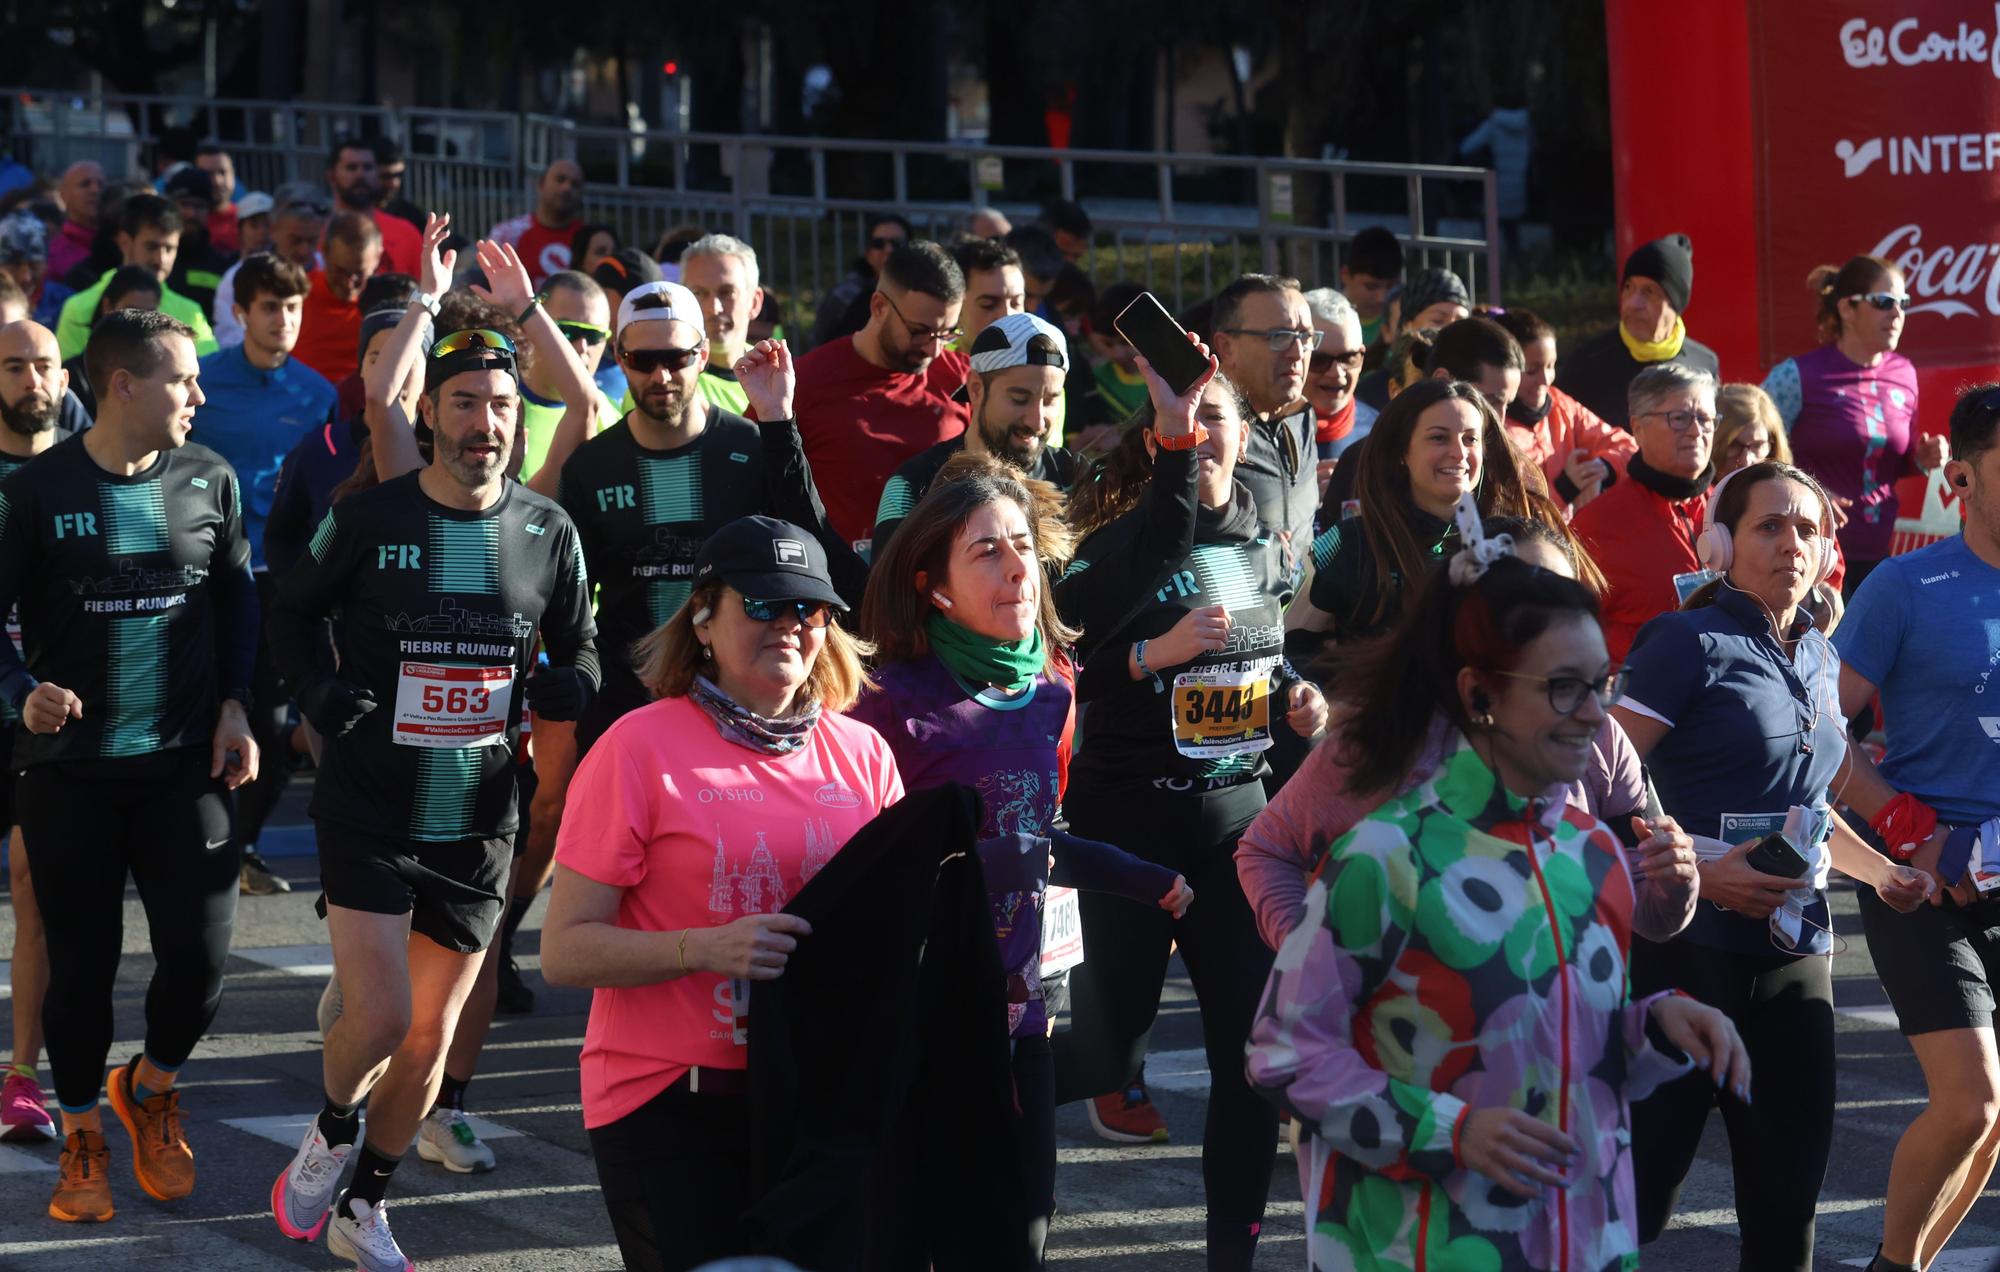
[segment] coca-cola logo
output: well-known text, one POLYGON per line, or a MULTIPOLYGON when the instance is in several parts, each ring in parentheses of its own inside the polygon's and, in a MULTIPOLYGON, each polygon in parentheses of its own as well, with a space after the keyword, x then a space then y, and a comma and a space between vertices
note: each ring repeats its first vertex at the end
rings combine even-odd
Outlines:
POLYGON ((1975 316, 1981 311, 1960 297, 1975 298, 1989 316, 2000 317, 2000 270, 1993 267, 2000 255, 2000 243, 1925 246, 1923 228, 1909 223, 1893 230, 1877 243, 1870 254, 1890 260, 1901 270, 1914 302, 1907 311, 1911 315, 1933 313, 1944 317, 1975 316))
POLYGON ((1885 27, 1857 17, 1843 24, 1839 31, 1841 49, 1847 65, 1858 69, 1894 65, 1913 67, 1939 62, 1988 63, 1995 77, 2000 79, 2000 3, 1995 4, 1995 36, 1959 21, 1954 31, 1922 32, 1919 18, 1904 18, 1885 27))

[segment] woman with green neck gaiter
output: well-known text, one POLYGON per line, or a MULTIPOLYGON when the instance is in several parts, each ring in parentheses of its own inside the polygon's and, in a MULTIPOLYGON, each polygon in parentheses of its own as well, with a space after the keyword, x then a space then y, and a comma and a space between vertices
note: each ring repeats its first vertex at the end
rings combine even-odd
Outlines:
POLYGON ((1073 728, 1073 669, 1063 649, 1074 637, 1054 615, 1044 557, 1068 547, 1059 515, 1038 516, 1036 495, 1018 476, 981 456, 954 459, 890 539, 871 571, 861 626, 877 646, 876 686, 847 713, 884 736, 911 791, 954 781, 979 792, 983 808, 980 859, 1009 990, 1008 1018, 1020 1111, 1018 1148, 1030 1209, 1030 1229, 1016 1266, 1039 1268, 1054 1188, 1054 1066, 1041 980, 1043 916, 1054 858, 1057 883, 1129 897, 1109 904, 1153 906, 1179 916, 1192 894, 1175 872, 1103 843, 1076 837, 1054 827, 1073 728))

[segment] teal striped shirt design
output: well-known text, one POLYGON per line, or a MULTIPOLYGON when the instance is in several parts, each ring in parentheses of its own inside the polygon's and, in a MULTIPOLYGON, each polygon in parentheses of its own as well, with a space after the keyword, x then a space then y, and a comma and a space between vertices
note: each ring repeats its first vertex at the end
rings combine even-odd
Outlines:
POLYGON ((664 458, 649 458, 643 461, 639 471, 643 518, 649 526, 655 526, 702 521, 704 513, 704 501, 697 453, 664 458))
POLYGON ((1255 607, 1266 599, 1242 548, 1234 544, 1203 544, 1192 549, 1191 560, 1199 582, 1209 599, 1231 611, 1255 607))
POLYGON ((470 838, 482 763, 481 748, 422 748, 417 751, 417 768, 410 829, 411 839, 428 842, 447 842, 470 838))
POLYGON ((106 550, 112 554, 165 552, 169 547, 163 487, 156 480, 136 485, 102 485, 101 492, 106 550))
POLYGON ((323 519, 310 542, 309 549, 315 562, 323 562, 336 536, 336 524, 333 512, 330 509, 323 519))
POLYGON ((429 588, 433 593, 494 595, 499 593, 498 517, 491 517, 477 521, 457 521, 429 514, 428 542, 425 560, 429 588))
POLYGON ((875 517, 876 523, 906 518, 915 506, 914 490, 908 480, 899 475, 892 475, 884 486, 875 517))
POLYGON ((150 754, 161 747, 160 726, 164 712, 167 685, 168 619, 164 614, 112 619, 107 626, 107 689, 101 751, 106 758, 150 754))

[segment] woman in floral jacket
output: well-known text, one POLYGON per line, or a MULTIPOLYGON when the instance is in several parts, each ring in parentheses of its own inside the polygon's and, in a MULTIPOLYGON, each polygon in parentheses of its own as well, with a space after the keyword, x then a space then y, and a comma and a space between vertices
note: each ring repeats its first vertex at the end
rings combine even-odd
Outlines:
POLYGON ((1638 1266, 1627 1102, 1697 1064, 1734 1089, 1749 1089, 1744 1044, 1722 1013, 1674 994, 1628 1003, 1625 970, 1634 894, 1617 842, 1602 824, 1565 805, 1560 788, 1582 776, 1616 686, 1590 594, 1575 582, 1514 559, 1504 538, 1480 543, 1475 521, 1465 551, 1434 577, 1401 631, 1352 656, 1336 675, 1337 698, 1354 706, 1345 734, 1356 788, 1393 789, 1417 757, 1434 710, 1446 713, 1458 735, 1434 777, 1386 803, 1333 846, 1307 896, 1307 917, 1281 947, 1248 1048, 1248 1076, 1311 1134, 1301 1155, 1310 1267, 1316 1271, 1509 1272, 1519 1269, 1601 1272, 1638 1266))

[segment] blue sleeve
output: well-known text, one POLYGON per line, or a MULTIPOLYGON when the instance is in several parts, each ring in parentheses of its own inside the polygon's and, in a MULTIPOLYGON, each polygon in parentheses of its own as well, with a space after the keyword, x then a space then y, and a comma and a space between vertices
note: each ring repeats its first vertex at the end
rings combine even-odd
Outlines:
POLYGON ((1903 646, 1909 619, 1909 591, 1903 567, 1893 560, 1884 562, 1866 577, 1847 605, 1844 617, 1833 633, 1832 641, 1843 663, 1879 689, 1893 670, 1899 650, 1903 646))
POLYGON ((1050 883, 1090 891, 1114 893, 1153 906, 1174 887, 1176 871, 1142 859, 1113 845, 1076 836, 1062 829, 1051 829, 1050 836, 1055 862, 1050 883))
POLYGON ((1787 359, 1774 366, 1761 387, 1774 402, 1787 432, 1791 431, 1802 409, 1803 402, 1801 377, 1796 359, 1787 359))
POLYGON ((1640 628, 1624 664, 1627 677, 1624 698, 1628 706, 1643 708, 1672 727, 1678 724, 1702 687, 1706 672, 1707 659, 1698 635, 1692 631, 1677 611, 1653 619, 1640 628))

